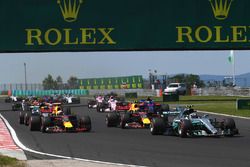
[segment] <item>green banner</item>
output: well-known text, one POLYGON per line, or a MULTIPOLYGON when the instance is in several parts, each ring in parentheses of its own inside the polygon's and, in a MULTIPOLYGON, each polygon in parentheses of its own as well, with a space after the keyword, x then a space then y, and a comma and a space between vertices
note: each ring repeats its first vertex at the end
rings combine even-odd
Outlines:
POLYGON ((147 0, 43 0, 2 0, 0 3, 0 18, 1 22, 0 31, 0 52, 31 52, 54 51, 95 51, 138 50, 164 50, 205 49, 250 49, 249 43, 250 39, 250 4, 250 0, 147 0))
POLYGON ((249 110, 250 108, 250 99, 237 99, 236 105, 236 109, 239 110, 246 109, 244 110, 249 110))
POLYGON ((98 78, 80 79, 78 82, 81 90, 82 89, 121 89, 142 89, 143 87, 143 79, 141 75, 137 76, 132 76, 118 77, 102 78, 98 78))

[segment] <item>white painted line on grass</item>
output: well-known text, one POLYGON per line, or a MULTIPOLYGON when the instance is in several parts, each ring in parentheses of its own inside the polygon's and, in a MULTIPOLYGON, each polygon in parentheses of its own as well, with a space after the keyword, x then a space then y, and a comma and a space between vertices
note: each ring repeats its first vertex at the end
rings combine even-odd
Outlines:
POLYGON ((250 120, 250 118, 248 117, 237 116, 233 115, 225 114, 218 113, 203 111, 199 111, 198 109, 198 112, 209 114, 217 115, 222 116, 231 117, 243 119, 248 120, 250 120))
POLYGON ((76 160, 86 162, 101 164, 106 165, 114 165, 119 166, 136 167, 147 167, 145 166, 131 165, 119 163, 115 163, 102 161, 93 160, 78 158, 71 157, 59 155, 47 153, 42 152, 30 149, 23 145, 18 138, 15 131, 11 126, 7 120, 0 114, 0 118, 2 119, 9 130, 13 139, 18 146, 23 150, 33 153, 42 155, 54 157, 58 158, 67 159, 76 160))

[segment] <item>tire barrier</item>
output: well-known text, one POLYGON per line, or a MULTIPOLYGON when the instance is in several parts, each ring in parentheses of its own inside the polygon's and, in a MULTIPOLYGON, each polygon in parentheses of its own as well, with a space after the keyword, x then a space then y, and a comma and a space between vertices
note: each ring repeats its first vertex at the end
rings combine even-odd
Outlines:
POLYGON ((88 90, 76 89, 71 89, 69 90, 12 90, 12 95, 15 96, 31 96, 29 95, 36 96, 41 96, 57 94, 66 94, 79 95, 77 96, 84 95, 89 95, 89 91, 88 90))

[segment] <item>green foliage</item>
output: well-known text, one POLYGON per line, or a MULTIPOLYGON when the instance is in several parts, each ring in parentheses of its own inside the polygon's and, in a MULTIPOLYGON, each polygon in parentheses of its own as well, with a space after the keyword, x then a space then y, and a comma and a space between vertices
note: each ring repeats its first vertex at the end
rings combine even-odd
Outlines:
POLYGON ((61 76, 58 76, 56 79, 57 89, 63 89, 63 81, 61 76))
POLYGON ((56 89, 57 89, 57 82, 53 79, 52 75, 48 74, 48 75, 43 81, 43 86, 45 90, 56 89))
POLYGON ((23 162, 19 161, 15 158, 8 157, 6 156, 0 155, 0 165, 1 167, 4 166, 19 167, 25 167, 25 164, 23 162))
POLYGON ((199 87, 204 87, 205 85, 203 81, 201 80, 200 79, 199 75, 189 74, 180 74, 176 75, 170 78, 170 79, 176 81, 174 82, 186 83, 187 87, 187 88, 191 88, 191 87, 194 83, 199 87))
POLYGON ((75 89, 79 88, 78 79, 78 78, 74 76, 70 76, 70 78, 68 80, 68 87, 71 89, 75 89))
POLYGON ((77 77, 73 76, 70 77, 67 82, 67 85, 63 84, 63 81, 61 76, 57 76, 56 80, 55 78, 54 80, 51 74, 47 74, 49 75, 43 80, 43 86, 45 90, 50 90, 65 89, 65 88, 70 89, 77 89, 79 88, 78 79, 77 77))

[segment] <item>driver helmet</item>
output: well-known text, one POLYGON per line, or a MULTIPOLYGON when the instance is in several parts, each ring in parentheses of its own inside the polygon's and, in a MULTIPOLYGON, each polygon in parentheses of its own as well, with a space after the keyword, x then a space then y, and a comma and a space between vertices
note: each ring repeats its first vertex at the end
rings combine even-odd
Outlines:
POLYGON ((196 118, 198 118, 198 116, 196 112, 194 112, 189 115, 189 116, 191 119, 196 118))

